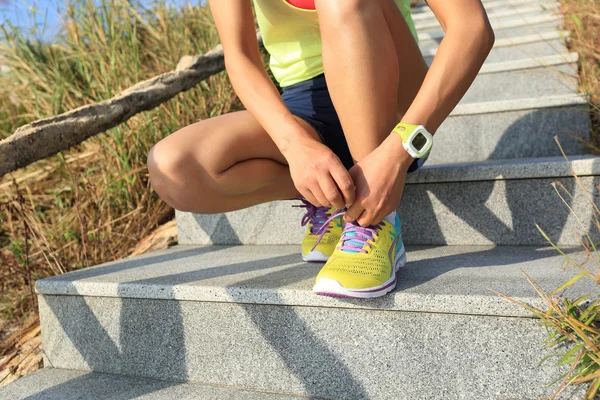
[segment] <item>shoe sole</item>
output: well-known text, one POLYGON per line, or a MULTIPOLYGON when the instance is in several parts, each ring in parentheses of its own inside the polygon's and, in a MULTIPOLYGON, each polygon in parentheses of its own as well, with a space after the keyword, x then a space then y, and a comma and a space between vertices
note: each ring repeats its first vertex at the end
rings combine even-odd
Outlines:
POLYGON ((322 252, 318 251, 312 251, 305 255, 307 256, 303 255, 302 256, 303 261, 308 262, 315 262, 322 263, 326 262, 329 258, 329 256, 324 255, 322 252))
POLYGON ((367 289, 347 289, 340 285, 337 281, 330 279, 320 279, 318 283, 313 287, 313 290, 317 295, 340 298, 373 298, 380 297, 395 289, 397 282, 397 271, 407 263, 407 257, 404 247, 402 253, 397 256, 394 265, 392 275, 388 281, 379 286, 367 289))

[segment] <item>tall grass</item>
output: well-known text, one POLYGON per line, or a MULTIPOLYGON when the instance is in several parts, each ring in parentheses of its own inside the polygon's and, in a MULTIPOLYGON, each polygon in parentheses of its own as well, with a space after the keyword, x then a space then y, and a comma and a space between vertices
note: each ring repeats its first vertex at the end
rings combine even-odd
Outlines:
MULTIPOLYGON (((521 303, 539 317, 548 330, 547 344, 561 352, 557 360, 557 365, 570 365, 569 371, 560 377, 561 383, 553 397, 557 396, 567 387, 574 384, 588 384, 586 399, 600 398, 600 249, 588 234, 581 238, 582 247, 588 257, 582 262, 577 262, 551 243, 547 236, 540 230, 542 234, 565 258, 565 269, 568 265, 579 273, 549 294, 528 276, 527 278, 546 305, 547 309, 536 309, 521 303), (598 286, 599 291, 594 295, 571 299, 560 295, 565 288, 578 284, 580 279, 592 279, 598 286)), ((562 10, 565 15, 565 25, 571 34, 570 49, 579 53, 579 87, 581 91, 590 95, 592 133, 590 147, 596 154, 600 154, 600 0, 561 0, 562 10)), ((590 193, 586 193, 590 208, 594 214, 594 228, 600 233, 600 206, 594 202, 595 197, 590 193)), ((563 199, 570 196, 567 190, 559 185, 555 185, 556 192, 563 199)), ((586 191, 577 175, 573 174, 579 190, 586 191)))
POLYGON ((592 139, 591 148, 596 154, 600 154, 600 0, 560 0, 565 19, 565 27, 571 32, 569 46, 571 50, 579 53, 579 88, 581 92, 589 94, 591 101, 592 139))
MULTIPOLYGON (((578 190, 585 194, 590 210, 593 214, 593 233, 589 232, 579 238, 582 249, 586 257, 581 260, 573 258, 553 243, 545 232, 538 226, 540 233, 565 259, 564 269, 574 268, 578 273, 549 293, 545 290, 529 276, 524 274, 545 305, 546 309, 537 308, 501 294, 500 295, 531 311, 547 329, 548 336, 545 342, 549 348, 554 348, 557 352, 540 361, 540 364, 554 358, 557 366, 566 365, 571 368, 552 383, 561 382, 551 399, 556 398, 568 387, 574 384, 583 384, 588 385, 585 399, 600 398, 600 250, 594 239, 600 231, 600 210, 594 200, 594 196, 576 173, 572 172, 578 190), (578 284, 581 279, 590 279, 598 286, 596 292, 586 294, 575 300, 563 295, 565 289, 578 284)), ((572 195, 560 182, 552 185, 563 203, 574 213, 574 219, 580 225, 576 228, 585 232, 587 228, 581 223, 581 219, 568 205, 572 195)))
MULTIPOLYGON (((153 144, 181 127, 202 119, 241 108, 226 76, 223 72, 152 111, 136 116, 126 123, 67 151, 0 179, 0 317, 6 322, 20 319, 32 310, 32 280, 124 257, 139 240, 173 215, 173 211, 150 190, 146 166, 147 153, 153 144)), ((158 1, 142 9, 124 0, 67 0, 64 5, 59 33, 50 38, 42 26, 25 30, 8 24, 0 27, 0 47, 1 63, 9 67, 11 72, 0 76, 0 138, 6 137, 23 124, 70 110, 79 106, 107 99, 137 82, 174 69, 181 56, 189 54, 202 54, 218 43, 218 38, 209 10, 200 6, 173 9, 158 1)))

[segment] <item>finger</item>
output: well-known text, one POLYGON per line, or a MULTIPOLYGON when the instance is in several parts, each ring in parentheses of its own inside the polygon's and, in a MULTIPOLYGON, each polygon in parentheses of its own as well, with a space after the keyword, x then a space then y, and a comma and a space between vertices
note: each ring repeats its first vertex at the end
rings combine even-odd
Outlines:
POLYGON ((319 185, 316 181, 315 183, 310 189, 313 195, 316 199, 319 204, 320 205, 314 204, 315 205, 319 207, 329 207, 332 205, 324 194, 319 185))
POLYGON ((371 219, 371 214, 366 210, 364 210, 361 214, 356 220, 356 221, 360 226, 365 227, 369 225, 370 225, 371 219))
POLYGON ((315 206, 318 207, 322 206, 318 201, 311 191, 307 188, 303 188, 302 190, 299 190, 300 194, 310 203, 315 206))
POLYGON ((355 199, 355 187, 354 182, 349 172, 345 169, 341 163, 336 163, 336 165, 332 167, 330 171, 331 175, 342 194, 344 198, 345 205, 344 206, 348 207, 354 203, 355 199))
POLYGON ((331 204, 337 209, 343 209, 345 206, 344 198, 341 193, 333 179, 329 173, 325 173, 320 175, 318 179, 319 184, 322 191, 329 202, 331 204))
POLYGON ((349 223, 357 220, 364 210, 363 206, 358 202, 355 201, 352 205, 348 208, 344 217, 345 222, 349 223))

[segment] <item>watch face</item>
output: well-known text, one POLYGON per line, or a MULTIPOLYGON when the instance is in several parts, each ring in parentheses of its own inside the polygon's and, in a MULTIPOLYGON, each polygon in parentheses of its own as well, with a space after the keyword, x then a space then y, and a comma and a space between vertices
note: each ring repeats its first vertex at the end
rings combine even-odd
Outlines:
POLYGON ((417 151, 421 151, 425 146, 426 145, 428 140, 427 139, 423 134, 419 132, 416 135, 412 141, 412 144, 417 151))

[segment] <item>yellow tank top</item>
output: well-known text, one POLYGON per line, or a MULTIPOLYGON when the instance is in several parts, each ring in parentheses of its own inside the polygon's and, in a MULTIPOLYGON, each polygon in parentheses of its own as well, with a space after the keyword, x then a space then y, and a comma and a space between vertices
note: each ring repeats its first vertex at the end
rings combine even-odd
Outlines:
MULTIPOLYGON (((318 19, 316 11, 302 9, 292 6, 285 0, 253 0, 260 32, 262 36, 264 45, 270 56, 270 68, 281 87, 289 86, 312 78, 323 73, 321 39, 318 19)), ((409 0, 395 0, 415 37, 417 36, 410 12, 409 0)))

